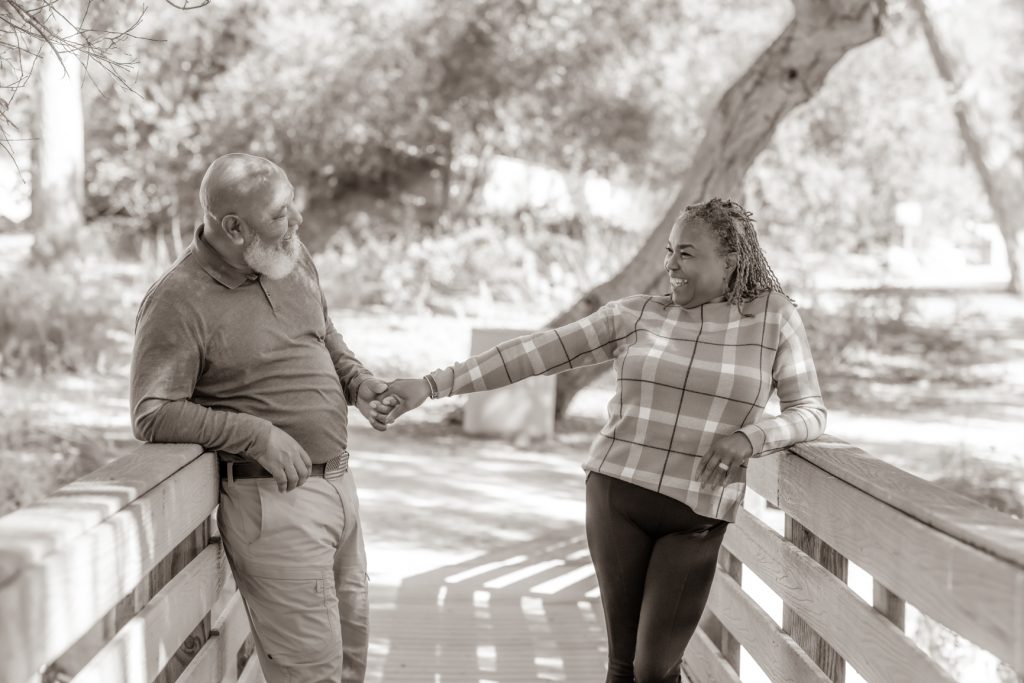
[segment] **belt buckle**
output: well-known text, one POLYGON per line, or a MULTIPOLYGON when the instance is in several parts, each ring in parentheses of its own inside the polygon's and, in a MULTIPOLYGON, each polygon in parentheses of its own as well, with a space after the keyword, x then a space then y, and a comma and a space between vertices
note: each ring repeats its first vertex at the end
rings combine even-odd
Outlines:
POLYGON ((347 471, 348 457, 348 451, 343 451, 342 453, 328 461, 324 465, 324 478, 334 478, 342 475, 347 471))

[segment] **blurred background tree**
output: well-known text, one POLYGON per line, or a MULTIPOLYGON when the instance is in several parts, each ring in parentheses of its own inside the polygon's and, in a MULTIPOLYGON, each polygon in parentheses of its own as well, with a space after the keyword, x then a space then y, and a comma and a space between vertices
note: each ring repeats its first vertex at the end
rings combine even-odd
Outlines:
MULTIPOLYGON (((0 0, 0 203, 0 482, 0 511, 27 503, 109 458, 130 441, 126 389, 134 317, 144 291, 187 245, 199 216, 195 194, 209 161, 228 151, 245 151, 274 158, 289 172, 304 209, 303 239, 312 251, 337 320, 361 357, 383 377, 410 375, 465 356, 465 334, 472 325, 534 326, 583 314, 610 297, 665 286, 659 251, 668 224, 683 204, 714 194, 732 195, 756 214, 762 245, 807 325, 830 414, 829 431, 926 478, 958 469, 941 460, 1019 463, 1019 442, 1002 434, 1023 420, 1024 298, 999 292, 1021 285, 1020 199, 1024 176, 1024 78, 1018 54, 1024 14, 1020 0, 634 0, 293 0, 230 0, 156 3, 146 11, 138 0, 0 0)), ((954 487, 1019 512, 1021 479, 1009 473, 979 474, 971 468, 954 487)), ((561 428, 591 435, 603 408, 585 393, 561 428)))
MULTIPOLYGON (((63 0, 45 7, 79 8, 92 46, 108 48, 104 62, 78 47, 90 86, 82 90, 84 133, 81 146, 71 125, 9 148, 24 173, 3 175, 9 228, 17 228, 32 208, 36 259, 50 262, 108 248, 121 263, 142 262, 151 274, 186 246, 197 217, 196 186, 211 158, 239 149, 280 160, 298 188, 306 218, 303 231, 336 306, 387 305, 449 313, 505 305, 571 318, 615 293, 657 287, 660 269, 645 256, 632 260, 644 243, 654 244, 679 206, 709 192, 734 195, 758 216, 763 243, 787 286, 799 293, 841 284, 910 282, 938 255, 996 252, 988 228, 1004 222, 963 141, 954 109, 917 7, 892 0, 884 23, 878 23, 882 3, 730 0, 714 4, 669 0, 575 2, 570 0, 368 2, 225 0, 188 13, 169 2, 144 10, 133 0, 98 0, 82 5, 63 0), (763 71, 774 79, 764 100, 729 99, 730 88, 764 67, 756 62, 805 13, 805 37, 830 30, 820 17, 854 16, 857 7, 869 11, 868 32, 821 61, 836 64, 825 77, 787 79, 786 58, 763 71), (64 187, 45 185, 47 150, 59 151, 64 187), (723 103, 742 103, 730 137, 722 132, 723 103), (72 207, 61 220, 47 217, 47 205, 72 207), (699 148, 709 138, 726 146, 699 148)), ((1011 188, 1020 166, 1022 80, 1010 48, 1020 7, 1008 0, 971 3, 934 0, 926 6, 966 84, 958 93, 974 97, 988 168, 1011 188), (969 20, 977 30, 960 36, 949 26, 969 20), (981 50, 989 35, 1006 49, 981 50)), ((31 131, 48 119, 41 88, 10 101, 9 122, 31 131)), ((18 329, 39 330, 45 325, 11 322, 18 329)), ((1003 229, 1011 258, 1014 230, 1003 229)))
MULTIPOLYGON (((64 0, 57 2, 25 0, 6 0, 0 4, 0 148, 14 160, 11 134, 20 128, 8 114, 17 95, 26 85, 32 85, 30 138, 31 145, 31 227, 34 234, 33 255, 38 262, 50 263, 78 250, 88 241, 83 230, 85 195, 84 172, 84 128, 82 78, 100 71, 125 89, 130 90, 125 79, 135 65, 128 49, 145 9, 132 22, 119 10, 124 5, 116 0, 64 0), (113 14, 120 21, 110 21, 113 14)), ((167 0, 169 5, 183 10, 203 6, 207 1, 180 4, 167 0)))

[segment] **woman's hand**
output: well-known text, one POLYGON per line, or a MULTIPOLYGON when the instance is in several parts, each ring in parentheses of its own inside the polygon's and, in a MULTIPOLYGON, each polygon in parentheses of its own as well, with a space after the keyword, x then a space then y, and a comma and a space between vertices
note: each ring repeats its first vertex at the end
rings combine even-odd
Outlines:
POLYGON ((705 485, 714 487, 723 485, 730 477, 734 476, 753 454, 753 447, 750 441, 743 433, 737 432, 720 438, 713 443, 710 450, 703 458, 697 472, 698 479, 705 485))
POLYGON ((403 414, 420 406, 431 395, 431 389, 426 379, 397 379, 389 383, 387 390, 383 392, 380 398, 383 403, 388 406, 393 406, 385 419, 389 425, 403 414))

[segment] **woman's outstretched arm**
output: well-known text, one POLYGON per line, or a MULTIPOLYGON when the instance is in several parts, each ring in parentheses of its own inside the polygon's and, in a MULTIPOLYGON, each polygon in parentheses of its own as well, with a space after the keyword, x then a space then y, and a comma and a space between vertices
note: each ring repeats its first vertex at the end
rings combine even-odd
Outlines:
POLYGON ((605 305, 590 316, 558 328, 531 333, 502 343, 470 358, 433 372, 421 379, 399 379, 391 383, 388 394, 396 396, 402 403, 391 412, 392 420, 423 403, 429 397, 444 397, 500 388, 533 376, 554 374, 571 369, 603 362, 614 358, 623 341, 633 335, 634 324, 623 325, 621 318, 624 308, 616 301, 605 305))

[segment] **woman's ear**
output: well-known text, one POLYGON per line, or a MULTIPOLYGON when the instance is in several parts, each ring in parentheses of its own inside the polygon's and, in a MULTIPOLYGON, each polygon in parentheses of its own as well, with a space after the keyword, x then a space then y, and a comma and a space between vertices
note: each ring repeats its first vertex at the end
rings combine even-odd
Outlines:
POLYGON ((726 271, 725 281, 731 281, 737 270, 738 260, 738 256, 736 252, 731 252, 725 255, 726 271))

